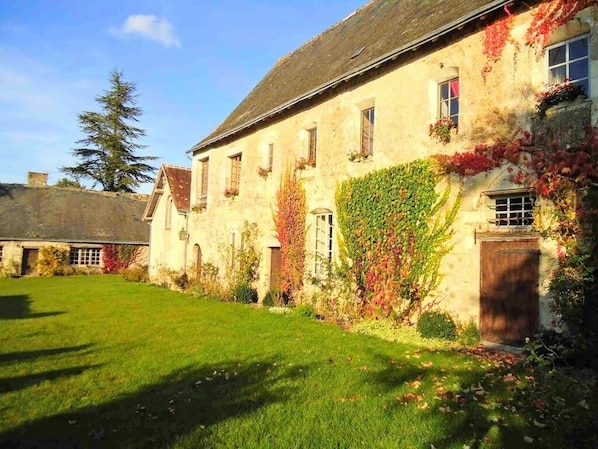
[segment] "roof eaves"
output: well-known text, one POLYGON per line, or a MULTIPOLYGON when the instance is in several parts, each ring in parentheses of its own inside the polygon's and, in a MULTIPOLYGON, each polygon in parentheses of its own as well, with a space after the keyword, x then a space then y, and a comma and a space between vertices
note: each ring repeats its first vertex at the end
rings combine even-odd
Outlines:
POLYGON ((299 96, 294 98, 259 116, 247 122, 208 140, 200 142, 185 152, 188 153, 193 153, 221 140, 231 136, 281 112, 301 102, 309 99, 325 91, 364 73, 372 69, 376 69, 390 60, 397 59, 398 56, 409 51, 414 51, 422 45, 432 42, 445 35, 451 32, 459 29, 464 25, 474 20, 478 19, 507 5, 512 4, 514 0, 496 0, 486 5, 477 9, 466 15, 437 29, 433 32, 389 52, 331 80, 299 96))

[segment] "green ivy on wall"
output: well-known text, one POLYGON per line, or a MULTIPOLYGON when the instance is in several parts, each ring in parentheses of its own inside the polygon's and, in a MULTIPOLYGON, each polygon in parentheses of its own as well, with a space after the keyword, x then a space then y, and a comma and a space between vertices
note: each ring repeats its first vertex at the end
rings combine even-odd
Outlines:
POLYGON ((445 211, 450 195, 448 186, 442 194, 437 192, 437 176, 430 161, 419 160, 414 162, 373 172, 363 177, 346 180, 338 186, 335 198, 339 225, 346 265, 362 302, 362 311, 365 315, 392 317, 396 319, 406 319, 438 283, 438 271, 441 260, 449 249, 448 242, 451 227, 459 206, 460 194, 456 202, 445 211))

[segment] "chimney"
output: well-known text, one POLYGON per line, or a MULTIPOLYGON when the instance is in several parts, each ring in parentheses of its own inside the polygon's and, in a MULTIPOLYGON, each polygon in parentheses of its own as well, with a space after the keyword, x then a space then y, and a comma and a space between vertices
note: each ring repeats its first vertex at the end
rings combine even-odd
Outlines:
POLYGON ((30 186, 39 187, 43 187, 47 186, 47 182, 48 174, 46 173, 32 172, 28 172, 28 181, 27 185, 30 186))

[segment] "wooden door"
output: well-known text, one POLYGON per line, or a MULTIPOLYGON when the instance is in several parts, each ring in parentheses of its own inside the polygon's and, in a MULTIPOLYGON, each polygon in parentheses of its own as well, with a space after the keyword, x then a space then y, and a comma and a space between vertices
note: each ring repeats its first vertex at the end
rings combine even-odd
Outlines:
POLYGON ((539 275, 539 257, 540 253, 537 239, 522 239, 510 241, 481 241, 481 248, 480 315, 480 328, 482 340, 504 344, 521 344, 527 336, 532 336, 537 329, 539 297, 538 293, 539 275))
POLYGON ((202 255, 201 249, 199 245, 195 244, 193 248, 194 255, 195 273, 195 281, 199 281, 201 275, 202 255))
POLYGON ((36 266, 38 258, 39 251, 38 249, 24 248, 23 253, 21 269, 21 275, 25 275, 32 274, 36 271, 36 266))
POLYGON ((270 290, 276 290, 280 289, 280 279, 281 257, 281 252, 280 248, 276 247, 271 248, 271 256, 270 279, 270 290))

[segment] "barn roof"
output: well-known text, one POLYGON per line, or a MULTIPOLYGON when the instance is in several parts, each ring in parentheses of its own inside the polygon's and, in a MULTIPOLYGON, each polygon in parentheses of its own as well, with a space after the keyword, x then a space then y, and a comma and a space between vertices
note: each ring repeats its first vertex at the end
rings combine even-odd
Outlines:
POLYGON ((512 2, 507 0, 372 0, 346 18, 312 39, 296 50, 281 58, 230 115, 209 135, 188 151, 193 152, 200 151, 224 139, 232 136, 341 84, 391 61, 405 57, 411 52, 448 34, 459 30, 466 24, 480 19, 512 2))
POLYGON ((170 191, 175 207, 179 213, 183 213, 189 211, 190 207, 191 173, 191 169, 189 168, 166 164, 163 164, 160 168, 151 194, 145 210, 143 214, 143 219, 147 221, 152 219, 159 199, 164 190, 164 182, 168 183, 170 191))
POLYGON ((147 201, 147 195, 140 195, 95 191, 82 189, 16 184, 0 184, 0 240, 39 240, 93 243, 149 244, 149 226, 140 220, 147 201))

